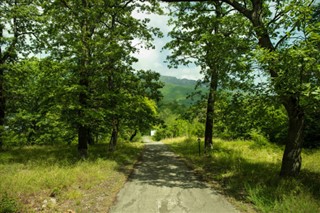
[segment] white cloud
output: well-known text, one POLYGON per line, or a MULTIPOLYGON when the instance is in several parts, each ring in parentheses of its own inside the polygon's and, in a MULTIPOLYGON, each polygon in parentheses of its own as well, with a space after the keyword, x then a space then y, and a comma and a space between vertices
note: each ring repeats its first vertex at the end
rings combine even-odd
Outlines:
MULTIPOLYGON (((194 66, 187 67, 182 65, 181 68, 175 69, 169 69, 166 63, 164 63, 169 52, 168 50, 162 50, 163 46, 171 39, 167 35, 170 30, 171 30, 171 26, 168 26, 167 24, 169 17, 165 15, 150 14, 142 13, 138 13, 136 10, 133 14, 133 16, 140 19, 149 18, 150 20, 149 26, 157 27, 161 30, 164 35, 164 38, 155 38, 153 42, 155 49, 144 49, 140 48, 140 51, 133 55, 138 58, 139 61, 134 65, 135 70, 136 69, 152 70, 160 73, 161 75, 172 76, 179 78, 193 79, 196 80, 202 78, 202 75, 199 73, 200 69, 194 66)), ((138 44, 138 41, 133 42, 138 44)))

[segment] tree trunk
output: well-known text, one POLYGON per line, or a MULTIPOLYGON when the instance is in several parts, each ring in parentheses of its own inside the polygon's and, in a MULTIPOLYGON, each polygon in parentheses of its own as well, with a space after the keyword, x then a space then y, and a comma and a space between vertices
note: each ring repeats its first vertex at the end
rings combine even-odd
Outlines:
MULTIPOLYGON (((89 81, 88 68, 90 55, 90 51, 89 44, 90 36, 88 32, 88 24, 87 18, 84 18, 81 23, 81 32, 82 36, 81 40, 82 44, 82 54, 80 58, 79 77, 79 85, 81 89, 79 96, 79 104, 80 108, 78 112, 78 117, 79 121, 78 126, 78 150, 81 157, 86 157, 87 153, 89 138, 89 128, 87 118, 85 115, 88 108, 88 103, 89 81)), ((82 7, 88 9, 88 3, 86 0, 82 0, 82 7)))
MULTIPOLYGON (((78 150, 81 157, 85 157, 87 156, 87 152, 89 139, 89 128, 86 122, 85 110, 87 110, 88 95, 87 94, 89 82, 86 73, 85 66, 84 66, 80 72, 80 78, 79 85, 81 86, 82 90, 79 95, 79 102, 80 108, 78 112, 78 119, 80 120, 78 124, 78 150)), ((83 64, 86 65, 86 62, 83 62, 83 64)))
POLYGON ((131 142, 132 142, 134 138, 137 134, 137 130, 135 130, 133 134, 131 136, 129 140, 131 142))
POLYGON ((208 98, 207 103, 206 121, 205 130, 205 139, 204 143, 205 149, 205 153, 212 145, 213 129, 214 109, 214 105, 215 103, 217 86, 218 82, 216 70, 212 70, 212 72, 210 82, 210 86, 208 98))
POLYGON ((112 127, 112 132, 109 144, 109 149, 110 151, 114 151, 116 147, 117 143, 118 135, 118 126, 117 121, 114 121, 113 128, 112 127))
POLYGON ((213 105, 214 103, 213 92, 210 88, 209 96, 208 94, 207 107, 206 117, 205 132, 205 139, 204 143, 205 151, 212 145, 213 125, 213 117, 214 109, 213 105))
MULTIPOLYGON (((211 58, 210 54, 208 54, 209 58, 207 64, 209 65, 211 74, 210 79, 210 86, 207 104, 206 123, 205 129, 205 133, 204 150, 205 152, 212 147, 213 128, 214 110, 214 106, 216 97, 216 93, 218 84, 218 71, 217 67, 218 67, 217 61, 211 58)), ((222 17, 222 3, 220 2, 214 2, 216 10, 216 18, 218 19, 222 17)), ((214 27, 214 34, 218 34, 220 30, 220 23, 216 23, 214 27)), ((207 44, 209 49, 208 52, 212 52, 212 48, 211 45, 207 44)))
POLYGON ((88 144, 90 145, 94 145, 95 143, 94 137, 92 131, 90 127, 88 130, 88 144))
POLYGON ((5 110, 5 103, 4 86, 4 69, 0 67, 0 150, 2 150, 3 146, 4 132, 4 128, 5 110))
POLYGON ((282 161, 282 165, 280 173, 280 176, 285 177, 295 177, 299 175, 301 167, 302 161, 301 153, 302 149, 303 141, 303 136, 304 122, 305 118, 303 109, 299 106, 298 99, 294 97, 289 97, 284 103, 288 115, 289 125, 287 139, 282 161))
POLYGON ((79 124, 78 129, 78 151, 80 156, 85 158, 86 156, 87 158, 88 140, 88 127, 82 124, 79 124))

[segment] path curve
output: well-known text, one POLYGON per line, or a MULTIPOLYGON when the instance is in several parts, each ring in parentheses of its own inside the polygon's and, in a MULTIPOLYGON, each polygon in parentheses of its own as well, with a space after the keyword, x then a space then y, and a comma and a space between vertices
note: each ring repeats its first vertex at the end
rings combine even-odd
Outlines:
POLYGON ((122 190, 118 193, 116 201, 109 211, 112 213, 184 213, 209 213, 213 212, 222 213, 229 213, 238 212, 224 197, 205 184, 198 180, 194 173, 180 160, 161 142, 151 142, 145 144, 146 148, 142 160, 136 166, 133 174, 122 190))

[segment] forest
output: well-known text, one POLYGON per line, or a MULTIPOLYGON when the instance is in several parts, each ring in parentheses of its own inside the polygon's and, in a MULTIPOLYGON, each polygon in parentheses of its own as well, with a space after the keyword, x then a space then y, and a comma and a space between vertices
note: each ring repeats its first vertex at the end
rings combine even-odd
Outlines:
MULTIPOLYGON (((305 189, 304 184, 320 177, 320 165, 306 172, 302 156, 306 156, 308 165, 317 159, 320 144, 320 2, 315 0, 211 0, 207 1, 197 0, 38 0, 3 0, 0 4, 0 203, 0 212, 20 212, 33 205, 31 200, 44 199, 33 197, 44 187, 44 193, 56 198, 66 188, 69 194, 61 195, 61 199, 81 199, 80 192, 74 195, 70 187, 80 174, 92 168, 92 173, 79 182, 80 186, 91 188, 97 179, 110 182, 117 180, 122 182, 113 186, 120 188, 133 165, 143 151, 143 144, 134 142, 141 141, 141 136, 150 134, 151 129, 157 131, 152 139, 168 141, 169 147, 199 166, 218 162, 209 158, 225 149, 230 155, 229 144, 250 155, 250 151, 239 145, 252 140, 257 150, 273 149, 281 158, 278 166, 270 171, 277 177, 276 183, 289 179, 298 182, 288 187, 301 186, 294 193, 309 191, 315 201, 314 208, 319 210, 320 184, 316 181, 305 189), (161 70, 136 70, 133 65, 139 60, 134 56, 141 48, 152 49, 154 37, 164 37, 160 29, 149 25, 149 18, 141 19, 134 17, 133 13, 145 13, 169 16, 167 25, 171 27, 168 36, 169 40, 163 48, 169 51, 166 61, 168 68, 178 68, 184 66, 200 66, 203 77, 197 81, 161 76, 161 70), (61 182, 50 181, 44 179, 30 188, 15 188, 29 185, 26 178, 18 179, 15 175, 33 167, 32 175, 49 165, 53 166, 57 176, 69 173, 71 179, 58 178, 61 182), (100 176, 99 171, 102 167, 108 171, 121 168, 111 179, 100 176), (195 158, 189 154, 197 149, 196 145, 197 137, 201 142, 202 155, 195 158)), ((269 212, 274 210, 261 207, 260 211, 269 212)), ((253 187, 248 183, 245 190, 250 191, 253 187)), ((275 195, 276 199, 283 199, 282 195, 275 195)), ((262 174, 271 170, 258 170, 262 174)), ((30 181, 40 177, 30 176, 30 181)), ((258 205, 255 199, 248 201, 258 205)))

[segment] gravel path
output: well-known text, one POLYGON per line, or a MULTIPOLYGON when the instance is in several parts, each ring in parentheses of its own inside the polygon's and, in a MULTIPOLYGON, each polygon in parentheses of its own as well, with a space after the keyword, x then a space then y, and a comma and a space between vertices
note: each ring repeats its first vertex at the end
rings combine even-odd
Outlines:
POLYGON ((169 212, 184 213, 204 213, 215 212, 219 213, 228 212, 238 212, 224 197, 197 179, 192 170, 191 170, 171 152, 167 148, 162 142, 150 142, 146 144, 146 149, 142 160, 138 163, 132 176, 119 193, 116 201, 110 210, 111 213, 165 213, 169 212))

